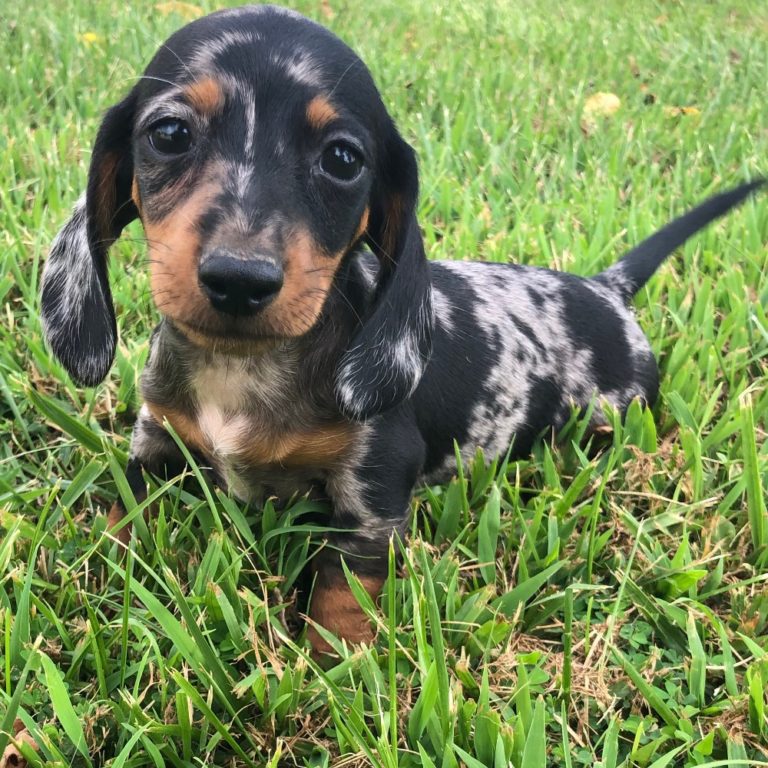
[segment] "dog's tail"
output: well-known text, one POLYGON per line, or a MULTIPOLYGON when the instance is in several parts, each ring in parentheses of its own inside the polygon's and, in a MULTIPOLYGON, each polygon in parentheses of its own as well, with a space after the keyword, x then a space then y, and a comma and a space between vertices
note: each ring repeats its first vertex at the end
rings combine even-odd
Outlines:
POLYGON ((723 215, 746 198, 765 183, 766 179, 758 179, 711 197, 701 204, 668 224, 635 247, 609 268, 593 278, 620 294, 625 301, 629 302, 632 298, 649 279, 671 253, 691 236, 715 219, 723 215))

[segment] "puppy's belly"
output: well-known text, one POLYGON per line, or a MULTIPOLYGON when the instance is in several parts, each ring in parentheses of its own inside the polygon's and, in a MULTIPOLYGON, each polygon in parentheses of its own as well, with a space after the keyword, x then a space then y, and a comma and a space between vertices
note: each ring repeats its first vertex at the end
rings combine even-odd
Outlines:
MULTIPOLYGON (((579 408, 583 413, 594 399, 595 406, 590 418, 590 428, 606 424, 600 402, 606 403, 619 410, 624 410, 629 402, 613 393, 601 393, 596 390, 589 394, 562 393, 555 385, 546 380, 539 384, 531 400, 522 400, 518 398, 500 397, 498 401, 490 400, 477 403, 473 411, 468 434, 459 444, 461 459, 466 466, 481 450, 485 460, 489 462, 496 458, 503 459, 509 453, 510 459, 520 459, 529 455, 537 439, 546 435, 548 430, 558 431, 568 422, 574 408, 579 408)), ((419 480, 426 484, 440 484, 448 482, 456 473, 456 461, 452 440, 435 452, 439 456, 419 480)))

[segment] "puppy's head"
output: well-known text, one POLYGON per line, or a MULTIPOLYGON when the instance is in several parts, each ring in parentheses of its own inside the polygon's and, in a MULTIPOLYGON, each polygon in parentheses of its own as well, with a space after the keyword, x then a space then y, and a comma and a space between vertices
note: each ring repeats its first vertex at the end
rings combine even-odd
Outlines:
POLYGON ((187 25, 166 41, 128 97, 107 112, 94 145, 86 194, 55 240, 45 270, 42 293, 43 318, 49 344, 75 380, 90 386, 102 380, 112 363, 116 341, 116 327, 106 269, 107 250, 130 220, 140 217, 148 243, 152 293, 158 309, 197 345, 243 355, 266 342, 305 335, 319 319, 341 262, 354 247, 366 241, 382 263, 374 300, 336 370, 336 391, 340 408, 352 418, 362 418, 390 407, 409 395, 418 383, 428 358, 432 315, 428 271, 415 214, 419 184, 414 153, 397 132, 362 61, 329 31, 293 13, 267 5, 219 12, 187 25))

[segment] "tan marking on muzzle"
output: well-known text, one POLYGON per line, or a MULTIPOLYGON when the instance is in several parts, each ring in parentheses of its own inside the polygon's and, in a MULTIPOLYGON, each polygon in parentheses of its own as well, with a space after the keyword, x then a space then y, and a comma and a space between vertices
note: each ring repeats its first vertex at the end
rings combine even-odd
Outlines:
POLYGON ((154 301, 160 312, 176 320, 194 324, 198 318, 210 312, 209 303, 199 288, 198 267, 201 245, 196 225, 219 189, 216 185, 209 181, 200 185, 164 219, 154 222, 145 219, 144 226, 149 246, 151 289, 154 301))
MULTIPOLYGON (((227 337, 226 330, 229 320, 214 310, 199 286, 198 273, 201 244, 195 225, 219 191, 218 169, 213 168, 204 182, 183 202, 161 221, 153 222, 143 219, 149 246, 152 294, 158 308, 196 345, 227 354, 242 355, 255 354, 274 345, 277 339, 301 336, 311 329, 319 318, 346 249, 330 254, 317 243, 307 229, 297 227, 288 235, 282 256, 284 275, 283 286, 273 301, 253 317, 242 319, 238 326, 239 331, 254 338, 227 337)), ((368 218, 364 213, 357 230, 362 232, 368 218)))
POLYGON ((319 317, 331 287, 344 252, 329 254, 320 247, 307 230, 296 230, 289 238, 284 251, 284 280, 282 289, 276 298, 263 312, 263 322, 283 336, 294 337, 302 335, 312 328, 319 317))

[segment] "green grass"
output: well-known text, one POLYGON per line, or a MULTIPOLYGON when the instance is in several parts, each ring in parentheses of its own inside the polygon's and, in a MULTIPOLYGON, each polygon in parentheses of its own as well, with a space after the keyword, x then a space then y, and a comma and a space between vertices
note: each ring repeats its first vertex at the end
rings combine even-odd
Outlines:
MULTIPOLYGON (((768 443, 765 438, 768 409, 768 203, 757 198, 685 246, 637 298, 638 313, 662 367, 662 395, 651 413, 634 407, 595 456, 578 448, 583 421, 569 425, 558 448, 542 444, 529 460, 513 464, 474 462, 446 487, 426 488, 414 502, 413 530, 379 604, 367 606, 379 629, 376 644, 324 672, 307 660, 295 632, 295 590, 299 573, 319 542, 307 519, 312 503, 299 499, 284 513, 240 506, 213 487, 194 495, 172 483, 151 489, 156 513, 145 526, 138 515, 135 547, 122 560, 104 535, 105 512, 121 490, 138 377, 154 321, 136 224, 112 251, 111 269, 122 334, 117 363, 104 386, 78 391, 44 350, 37 307, 40 267, 52 238, 82 188, 100 113, 128 89, 161 41, 183 21, 144 2, 7 3, 0 27, 5 72, 0 80, 0 420, 0 755, 18 717, 41 748, 29 765, 195 766, 312 765, 573 767, 768 765, 768 443)), ((591 2, 480 0, 473 2, 300 2, 298 8, 332 27, 367 60, 399 125, 421 159, 421 220, 430 257, 521 261, 590 274, 706 194, 766 171, 765 87, 768 80, 768 9, 754 0, 591 2), (621 98, 618 112, 582 130, 583 100, 601 90, 621 98), (698 107, 699 115, 670 116, 664 107, 698 107)))

